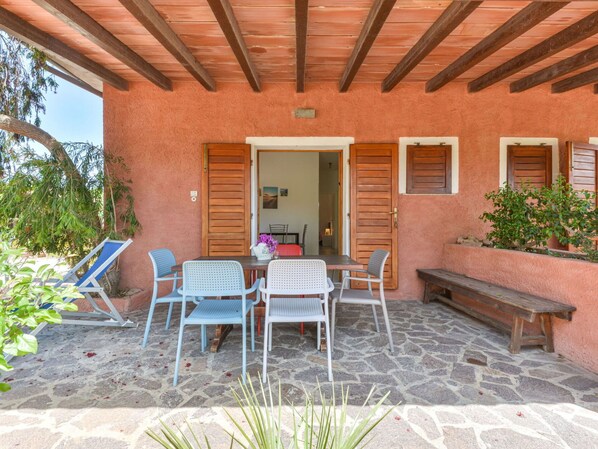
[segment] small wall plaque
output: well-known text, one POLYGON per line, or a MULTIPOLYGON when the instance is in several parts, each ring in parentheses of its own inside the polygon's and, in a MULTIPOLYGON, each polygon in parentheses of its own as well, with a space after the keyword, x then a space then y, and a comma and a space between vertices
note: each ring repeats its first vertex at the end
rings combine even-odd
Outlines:
POLYGON ((294 112, 295 119, 296 118, 303 118, 314 119, 316 115, 316 112, 314 108, 296 108, 294 112))

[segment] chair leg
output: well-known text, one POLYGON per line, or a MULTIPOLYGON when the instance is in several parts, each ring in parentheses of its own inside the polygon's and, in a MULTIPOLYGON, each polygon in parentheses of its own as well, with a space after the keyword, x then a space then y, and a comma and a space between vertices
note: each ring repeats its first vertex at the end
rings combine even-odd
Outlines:
MULTIPOLYGON (((326 347, 327 352, 328 370, 328 378, 329 382, 333 382, 332 363, 332 351, 331 346, 332 346, 330 341, 328 341, 326 347)), ((330 329, 329 318, 327 315, 325 321, 325 325, 326 335, 329 336, 330 334, 330 329)), ((318 322, 318 325, 320 325, 320 322, 318 322)))
POLYGON ((171 318, 174 306, 174 303, 171 302, 169 305, 169 308, 166 322, 165 329, 168 330, 170 326, 171 318))
POLYGON ((251 351, 255 353, 255 337, 254 318, 254 309, 252 306, 250 313, 250 319, 251 331, 250 329, 251 335, 251 351))
POLYGON ((247 340, 246 323, 246 318, 242 323, 242 381, 244 385, 246 382, 246 361, 247 343, 246 338, 247 340))
POLYGON ((182 345, 183 336, 184 328, 184 322, 182 321, 180 326, 178 342, 177 349, 175 365, 175 370, 174 375, 173 386, 176 386, 178 382, 178 375, 182 345))
POLYGON ((394 352, 394 348, 392 334, 387 310, 385 302, 382 302, 381 305, 382 307, 385 324, 388 335, 389 344, 391 353, 392 353, 394 352))
POLYGON ((200 331, 201 335, 201 351, 204 352, 207 343, 206 340, 206 327, 205 325, 201 325, 200 331))
POLYGON ((321 346, 321 322, 317 322, 317 336, 316 334, 317 342, 317 350, 320 350, 321 346))
POLYGON ((267 365, 268 347, 269 337, 270 335, 269 330, 270 326, 267 324, 269 324, 266 318, 264 320, 264 342, 263 359, 262 382, 265 383, 267 382, 267 365))
POLYGON ((329 338, 329 344, 333 349, 335 332, 336 310, 337 301, 335 298, 332 302, 331 319, 331 332, 329 338))
POLYGON ((272 349, 272 323, 269 323, 268 326, 269 330, 268 337, 268 351, 271 351, 272 349))
POLYGON ((148 317, 144 334, 143 342, 142 343, 142 347, 145 348, 147 344, 150 329, 156 304, 155 301, 152 301, 148 315, 148 317))
POLYGON ((372 305, 372 309, 376 330, 379 334, 380 330, 379 323, 376 310, 376 306, 374 305, 372 305))

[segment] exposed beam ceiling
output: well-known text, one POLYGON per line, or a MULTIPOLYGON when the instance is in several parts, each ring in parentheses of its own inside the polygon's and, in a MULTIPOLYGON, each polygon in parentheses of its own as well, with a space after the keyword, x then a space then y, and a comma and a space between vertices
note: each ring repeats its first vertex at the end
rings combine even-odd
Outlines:
POLYGON ((195 58, 191 52, 163 18, 149 2, 148 0, 120 0, 120 2, 162 45, 167 50, 180 62, 187 71, 209 91, 216 91, 216 83, 207 71, 195 58))
POLYGON ((296 45, 296 92, 304 92, 305 88, 306 60, 307 29, 308 19, 308 6, 309 0, 295 0, 295 23, 296 45))
POLYGON ((552 85, 552 93, 561 93, 580 87, 590 84, 598 82, 598 67, 571 77, 558 82, 552 85))
POLYGON ((382 83, 382 92, 389 92, 435 48, 467 17, 483 2, 480 1, 465 1, 461 2, 454 2, 449 5, 437 20, 426 32, 422 37, 409 51, 405 56, 385 79, 382 83))
POLYGON ((551 80, 562 76, 575 70, 585 67, 594 63, 598 62, 598 45, 588 49, 566 59, 562 60, 539 71, 511 83, 510 90, 512 93, 521 92, 551 80))
POLYGON ((426 92, 433 92, 439 89, 465 72, 483 60, 554 13, 568 4, 570 2, 533 2, 512 17, 505 23, 473 47, 426 83, 426 92))
POLYGON ((561 31, 537 45, 525 51, 516 57, 510 60, 469 83, 467 88, 471 92, 477 92, 522 70, 598 33, 598 11, 597 11, 561 31))
POLYGON ((359 36, 348 63, 341 78, 339 85, 340 92, 345 92, 347 91, 369 51, 397 0, 376 0, 370 11, 359 36))
POLYGON ((56 59, 61 58, 65 59, 100 78, 106 83, 120 90, 128 90, 128 82, 123 78, 75 50, 43 31, 31 25, 17 16, 6 10, 0 7, 0 28, 10 34, 26 42, 44 52, 56 59))
POLYGON ((100 97, 104 97, 103 96, 102 92, 98 90, 81 80, 73 76, 55 68, 49 65, 45 65, 44 70, 74 85, 91 93, 100 97))
POLYGON ((92 18, 79 8, 68 0, 32 0, 38 5, 76 30, 92 42, 164 90, 172 90, 172 84, 170 80, 136 53, 124 44, 92 18))
POLYGON ((252 62, 240 29, 231 6, 228 0, 207 0, 207 1, 219 24, 249 83, 255 92, 260 92, 261 88, 258 74, 252 62))

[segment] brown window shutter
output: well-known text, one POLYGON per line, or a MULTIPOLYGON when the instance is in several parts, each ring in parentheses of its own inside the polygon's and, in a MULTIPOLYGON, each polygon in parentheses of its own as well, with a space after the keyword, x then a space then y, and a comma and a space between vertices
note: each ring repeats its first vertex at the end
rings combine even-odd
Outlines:
POLYGON ((507 165, 507 179, 510 186, 517 189, 524 183, 536 188, 540 188, 544 186, 548 186, 552 184, 552 146, 531 146, 509 145, 507 149, 508 160, 507 165))
POLYGON ((407 148, 407 181, 406 192, 409 194, 451 194, 451 178, 452 174, 451 159, 452 147, 448 145, 410 145, 407 148))
POLYGON ((566 142, 567 152, 567 166, 568 170, 567 177, 567 181, 572 185, 574 189, 580 191, 584 190, 598 193, 598 146, 596 145, 582 143, 566 142))

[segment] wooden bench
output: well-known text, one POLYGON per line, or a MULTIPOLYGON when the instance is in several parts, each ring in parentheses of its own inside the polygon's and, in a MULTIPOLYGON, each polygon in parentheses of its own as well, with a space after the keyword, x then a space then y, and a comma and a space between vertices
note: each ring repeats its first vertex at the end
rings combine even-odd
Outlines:
POLYGON ((503 287, 451 272, 438 269, 417 269, 420 278, 425 281, 425 288, 423 302, 428 303, 433 300, 438 300, 482 321, 505 331, 510 332, 511 336, 509 351, 514 354, 519 353, 522 346, 541 345, 546 352, 554 352, 552 328, 552 316, 571 321, 575 307, 503 287), (451 293, 459 294, 513 316, 513 323, 511 327, 468 306, 454 301, 451 293), (542 335, 523 335, 524 320, 532 323, 539 318, 542 335))

